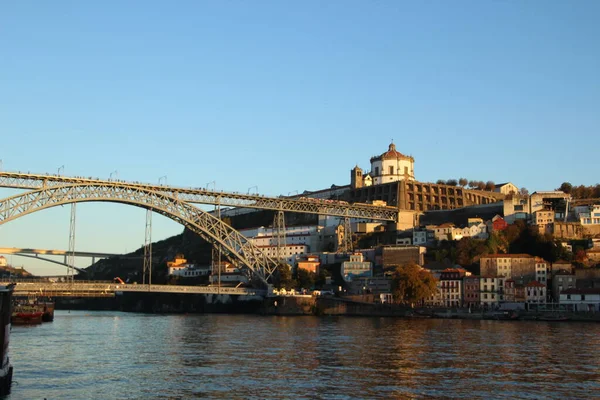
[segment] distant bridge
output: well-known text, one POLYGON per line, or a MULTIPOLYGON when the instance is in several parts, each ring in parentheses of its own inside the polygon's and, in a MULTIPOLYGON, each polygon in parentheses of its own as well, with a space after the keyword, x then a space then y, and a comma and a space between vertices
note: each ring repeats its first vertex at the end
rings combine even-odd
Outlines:
MULTIPOLYGON (((134 284, 120 284, 109 282, 99 282, 95 281, 79 282, 78 281, 65 283, 41 281, 27 281, 25 282, 17 281, 14 290, 14 295, 19 296, 75 297, 113 297, 118 293, 134 292, 141 293, 168 293, 191 294, 233 295, 246 296, 259 296, 263 297, 267 295, 267 291, 262 289, 209 286, 152 285, 134 284)), ((15 281, 10 281, 0 280, 0 285, 7 285, 15 281)))
MULTIPOLYGON (((141 256, 125 256, 118 254, 108 253, 75 251, 71 252, 64 250, 51 250, 41 249, 19 248, 0 248, 0 254, 8 254, 31 258, 40 260, 68 267, 72 267, 67 263, 67 257, 72 254, 75 257, 87 257, 92 258, 92 264, 95 263, 96 258, 118 257, 122 258, 133 259, 141 258, 141 256), (64 256, 63 261, 59 261, 44 257, 40 257, 40 255, 57 256, 64 256)), ((81 273, 87 273, 87 271, 73 266, 74 269, 81 273)))

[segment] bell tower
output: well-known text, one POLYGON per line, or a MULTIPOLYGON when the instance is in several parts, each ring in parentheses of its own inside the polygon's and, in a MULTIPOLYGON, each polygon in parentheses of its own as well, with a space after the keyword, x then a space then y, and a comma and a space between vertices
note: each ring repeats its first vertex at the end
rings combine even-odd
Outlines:
POLYGON ((362 188, 363 186, 363 173, 362 169, 357 166, 359 165, 356 165, 351 171, 351 188, 353 189, 362 188))

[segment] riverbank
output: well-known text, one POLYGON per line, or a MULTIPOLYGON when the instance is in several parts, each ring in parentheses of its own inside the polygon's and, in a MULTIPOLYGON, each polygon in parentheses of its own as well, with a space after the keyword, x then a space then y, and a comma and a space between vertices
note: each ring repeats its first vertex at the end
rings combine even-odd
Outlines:
POLYGON ((513 311, 453 309, 437 308, 415 308, 394 304, 386 304, 364 301, 360 298, 343 298, 331 296, 314 297, 309 295, 299 296, 277 296, 264 299, 257 297, 218 295, 200 295, 165 293, 128 293, 112 298, 96 298, 56 299, 56 308, 64 310, 124 311, 157 314, 209 314, 213 313, 274 315, 281 316, 342 316, 391 317, 415 319, 422 318, 444 319, 536 321, 557 321, 600 322, 600 313, 544 311, 531 311, 517 310, 513 311))

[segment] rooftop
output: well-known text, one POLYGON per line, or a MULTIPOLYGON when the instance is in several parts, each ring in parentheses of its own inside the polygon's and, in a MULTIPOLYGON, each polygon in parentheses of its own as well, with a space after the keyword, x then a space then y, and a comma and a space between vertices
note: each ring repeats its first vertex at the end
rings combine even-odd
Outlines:
POLYGON ((561 294, 600 294, 600 288, 570 288, 565 290, 561 291, 561 294))
POLYGON ((486 258, 534 258, 534 256, 527 254, 488 254, 490 255, 481 256, 481 259, 486 258))
POLYGON ((547 286, 537 281, 532 281, 527 284, 526 287, 545 287, 547 286))

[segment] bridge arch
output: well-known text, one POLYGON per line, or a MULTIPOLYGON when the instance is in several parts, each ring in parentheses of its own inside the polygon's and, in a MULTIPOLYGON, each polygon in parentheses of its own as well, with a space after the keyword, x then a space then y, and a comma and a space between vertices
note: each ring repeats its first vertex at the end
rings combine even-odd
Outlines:
POLYGON ((223 253, 254 278, 264 285, 268 285, 268 280, 276 269, 276 262, 265 254, 236 230, 219 219, 200 209, 186 202, 162 192, 157 192, 141 187, 124 184, 118 185, 113 182, 107 183, 98 182, 96 183, 82 183, 43 188, 8 197, 0 200, 0 225, 26 215, 49 208, 72 203, 89 202, 111 202, 131 205, 151 210, 167 217, 181 224, 197 234, 210 243, 221 247, 223 253))

